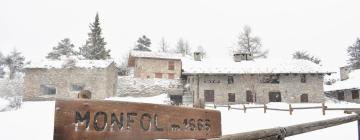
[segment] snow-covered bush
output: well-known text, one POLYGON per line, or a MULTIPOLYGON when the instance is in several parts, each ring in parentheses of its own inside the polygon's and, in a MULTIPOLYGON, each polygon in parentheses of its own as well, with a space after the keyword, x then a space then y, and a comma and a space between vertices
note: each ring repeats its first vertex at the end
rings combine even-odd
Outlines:
POLYGON ((7 77, 0 79, 0 102, 0 111, 5 111, 18 108, 21 106, 23 91, 23 74, 21 73, 16 73, 14 79, 10 79, 7 77))

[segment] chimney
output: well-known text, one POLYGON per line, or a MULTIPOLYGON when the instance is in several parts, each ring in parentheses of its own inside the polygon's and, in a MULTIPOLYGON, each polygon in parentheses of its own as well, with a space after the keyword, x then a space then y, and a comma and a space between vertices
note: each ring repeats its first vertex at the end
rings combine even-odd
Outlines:
POLYGON ((201 52, 194 52, 194 60, 197 61, 201 61, 202 57, 201 52))
POLYGON ((246 61, 249 60, 253 60, 253 58, 252 54, 246 53, 234 53, 233 58, 235 62, 240 62, 244 60, 246 61))
POLYGON ((340 67, 340 79, 341 81, 345 80, 349 78, 349 74, 351 71, 350 67, 348 66, 343 66, 345 67, 340 67))

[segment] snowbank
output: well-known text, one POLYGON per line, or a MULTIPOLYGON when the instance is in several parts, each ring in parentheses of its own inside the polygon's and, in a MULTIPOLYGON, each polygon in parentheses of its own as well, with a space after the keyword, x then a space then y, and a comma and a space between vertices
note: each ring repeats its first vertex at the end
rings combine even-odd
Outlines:
POLYGON ((160 95, 159 95, 151 97, 111 97, 104 100, 108 100, 119 101, 136 102, 148 103, 159 104, 169 104, 170 102, 168 96, 167 98, 167 94, 162 94, 160 95))
POLYGON ((0 98, 0 112, 4 111, 8 110, 7 109, 10 105, 10 101, 8 100, 6 100, 2 98, 0 98))

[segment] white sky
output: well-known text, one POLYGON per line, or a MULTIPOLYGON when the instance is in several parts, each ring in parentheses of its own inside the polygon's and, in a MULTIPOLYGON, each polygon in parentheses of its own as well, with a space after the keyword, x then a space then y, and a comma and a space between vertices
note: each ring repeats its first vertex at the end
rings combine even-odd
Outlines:
POLYGON ((264 49, 270 49, 269 58, 289 59, 295 50, 305 50, 323 60, 323 65, 333 68, 345 65, 347 58, 346 48, 355 42, 356 37, 360 37, 360 0, 280 0, 167 0, 131 0, 127 1, 113 0, 100 1, 80 0, 63 0, 59 1, 47 0, 0 0, 0 52, 7 53, 14 48, 23 52, 28 60, 33 60, 43 59, 50 50, 63 38, 69 37, 77 47, 82 46, 87 38, 88 28, 89 23, 93 22, 96 12, 99 12, 101 25, 107 46, 112 50, 111 55, 118 60, 126 51, 133 47, 138 37, 145 34, 152 40, 152 49, 159 47, 160 37, 164 37, 172 47, 180 37, 188 40, 194 49, 200 44, 207 50, 209 57, 216 58, 227 56, 230 48, 234 45, 236 38, 244 25, 249 25, 253 28, 253 32, 261 38, 263 42, 264 49))

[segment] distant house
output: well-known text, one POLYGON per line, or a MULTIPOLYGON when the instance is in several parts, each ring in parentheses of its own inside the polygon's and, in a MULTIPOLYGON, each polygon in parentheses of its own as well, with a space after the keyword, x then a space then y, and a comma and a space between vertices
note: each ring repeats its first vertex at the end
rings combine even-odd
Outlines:
POLYGON ((360 103, 359 95, 360 85, 360 70, 351 70, 351 68, 347 66, 340 68, 340 81, 338 81, 331 85, 325 85, 324 88, 325 93, 328 97, 338 99, 336 100, 345 101, 359 103, 360 103))
POLYGON ((182 68, 181 59, 181 55, 168 53, 151 52, 145 51, 132 51, 129 56, 128 63, 128 65, 132 70, 135 78, 153 78, 174 79, 179 79, 181 75, 181 66, 182 68))
POLYGON ((217 60, 213 61, 209 60, 200 60, 196 53, 194 55, 194 60, 183 60, 183 77, 187 77, 187 85, 185 86, 193 98, 194 103, 202 102, 219 104, 252 103, 284 102, 293 103, 310 102, 315 103, 324 101, 323 86, 323 78, 324 74, 331 74, 320 66, 306 60, 286 60, 282 61, 268 60, 252 60, 252 56, 249 54, 236 54, 233 56, 233 60, 217 60))
POLYGON ((45 100, 57 98, 78 98, 80 90, 85 90, 90 91, 91 95, 91 99, 103 99, 115 95, 116 91, 117 83, 117 70, 113 61, 101 60, 69 60, 62 61, 45 61, 38 63, 32 64, 25 67, 24 88, 24 100, 45 100))

